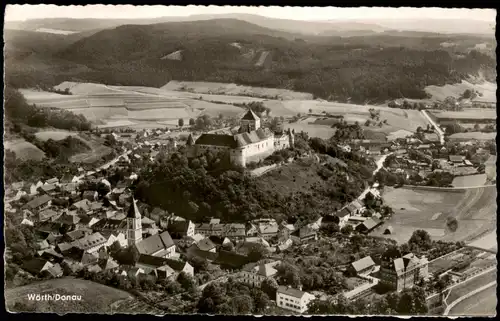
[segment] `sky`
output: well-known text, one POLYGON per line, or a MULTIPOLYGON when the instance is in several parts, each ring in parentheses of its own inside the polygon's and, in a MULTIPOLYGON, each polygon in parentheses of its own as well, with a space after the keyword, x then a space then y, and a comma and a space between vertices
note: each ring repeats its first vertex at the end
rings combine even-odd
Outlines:
POLYGON ((242 13, 255 14, 275 18, 299 20, 352 20, 397 18, 398 19, 420 19, 424 18, 437 19, 468 19, 495 22, 497 12, 493 9, 464 9, 424 8, 395 8, 369 7, 346 8, 324 7, 283 7, 271 6, 267 7, 223 6, 143 6, 123 5, 97 5, 75 6, 40 5, 6 5, 5 21, 12 21, 47 18, 152 18, 168 16, 187 16, 197 14, 209 14, 242 13))

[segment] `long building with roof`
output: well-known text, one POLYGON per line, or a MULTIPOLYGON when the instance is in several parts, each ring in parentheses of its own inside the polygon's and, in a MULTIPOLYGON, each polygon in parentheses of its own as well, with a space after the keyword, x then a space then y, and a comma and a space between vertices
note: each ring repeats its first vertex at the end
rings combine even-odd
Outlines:
POLYGON ((421 279, 428 279, 428 261, 425 257, 419 258, 412 253, 409 253, 400 257, 394 257, 391 255, 384 254, 381 261, 380 274, 381 281, 383 282, 391 288, 399 292, 407 288, 411 288, 421 279))
POLYGON ((234 135, 226 134, 204 133, 195 140, 191 135, 188 138, 187 144, 190 148, 189 153, 189 157, 197 157, 209 151, 217 152, 222 151, 227 151, 231 163, 245 167, 249 162, 257 162, 269 156, 277 150, 293 147, 294 143, 294 131, 289 131, 274 132, 267 128, 262 128, 260 119, 250 108, 240 121, 240 127, 237 134, 234 135))

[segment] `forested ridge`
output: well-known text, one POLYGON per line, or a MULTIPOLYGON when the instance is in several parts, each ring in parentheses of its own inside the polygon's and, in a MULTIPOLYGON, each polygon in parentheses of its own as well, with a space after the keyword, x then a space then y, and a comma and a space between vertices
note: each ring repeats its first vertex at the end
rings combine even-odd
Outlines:
POLYGON ((459 82, 471 75, 483 75, 487 80, 496 81, 494 46, 490 53, 472 50, 477 43, 492 43, 491 39, 469 36, 426 35, 412 36, 386 34, 349 37, 306 37, 291 39, 289 34, 270 30, 241 21, 229 19, 220 20, 146 25, 128 25, 102 31, 74 42, 64 47, 54 45, 54 52, 49 48, 35 49, 36 39, 30 49, 28 41, 7 41, 7 53, 14 51, 17 55, 7 55, 7 81, 17 87, 30 87, 42 84, 55 85, 67 80, 95 82, 113 85, 125 85, 161 87, 171 80, 226 82, 257 86, 283 88, 311 93, 320 98, 355 103, 376 103, 398 98, 422 99, 427 97, 424 91, 425 86, 459 82), (264 68, 254 66, 263 50, 271 53, 271 63, 264 68), (178 50, 182 50, 182 61, 175 61, 161 58, 178 50), (451 47, 442 47, 445 42, 457 44, 451 47), (35 66, 30 69, 24 68, 26 64, 35 66), (231 46, 236 42, 242 47, 231 46))

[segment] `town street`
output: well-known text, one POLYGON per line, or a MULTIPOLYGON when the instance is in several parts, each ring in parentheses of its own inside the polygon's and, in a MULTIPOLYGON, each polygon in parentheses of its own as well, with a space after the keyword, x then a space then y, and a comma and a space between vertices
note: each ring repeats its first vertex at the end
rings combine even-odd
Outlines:
MULTIPOLYGON (((377 161, 376 162, 377 168, 373 171, 373 175, 375 175, 379 170, 383 168, 383 165, 385 161, 388 156, 393 154, 394 153, 389 153, 384 155, 377 161)), ((357 199, 359 200, 363 200, 368 192, 372 187, 370 186, 363 191, 357 199)))

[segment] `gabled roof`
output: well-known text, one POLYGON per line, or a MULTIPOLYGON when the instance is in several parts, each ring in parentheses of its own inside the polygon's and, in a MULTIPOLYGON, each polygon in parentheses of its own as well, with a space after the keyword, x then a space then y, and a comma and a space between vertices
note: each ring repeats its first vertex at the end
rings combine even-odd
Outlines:
POLYGON ((315 230, 314 230, 310 227, 306 225, 298 229, 291 233, 291 235, 296 237, 303 238, 316 234, 315 230))
POLYGON ((334 215, 340 218, 342 218, 348 215, 350 215, 350 212, 346 209, 348 208, 345 208, 340 211, 336 212, 334 215))
POLYGON ((204 133, 196 140, 195 144, 198 145, 208 145, 226 147, 230 148, 234 148, 238 147, 237 142, 234 136, 230 135, 226 135, 212 134, 204 133))
POLYGON ((66 236, 72 241, 80 239, 86 236, 86 232, 83 230, 78 229, 67 233, 66 232, 66 236))
POLYGON ((365 269, 375 265, 374 261, 373 260, 370 256, 367 256, 363 258, 352 263, 351 264, 356 271, 358 272, 365 269))
POLYGON ((171 247, 171 246, 175 246, 173 240, 167 230, 165 232, 151 236, 137 243, 136 246, 137 249, 140 254, 144 254, 151 255, 159 251, 164 250, 171 247))
POLYGON ((279 286, 277 290, 277 292, 300 299, 307 293, 300 290, 289 287, 283 286, 279 286))
POLYGON ((260 118, 249 108, 245 115, 240 119, 244 120, 260 120, 260 118))
POLYGON ((209 251, 215 248, 216 248, 216 246, 209 238, 205 238, 197 243, 196 244, 199 249, 203 251, 209 251))
POLYGON ((36 198, 32 200, 23 206, 23 208, 34 209, 38 207, 47 203, 52 200, 52 199, 53 198, 48 195, 43 195, 41 196, 36 198))
POLYGON ((33 259, 28 261, 23 264, 22 268, 27 271, 33 274, 37 274, 41 272, 44 267, 48 264, 49 266, 53 265, 51 263, 44 259, 39 258, 35 258, 33 259))
POLYGON ((359 225, 365 226, 364 227, 368 230, 370 230, 374 228, 381 223, 379 220, 372 217, 370 218, 369 218, 359 225))
POLYGON ((106 243, 107 240, 101 234, 97 232, 98 233, 94 233, 76 241, 80 248, 86 250, 95 246, 102 245, 100 244, 106 243))
POLYGON ((259 266, 258 273, 258 274, 266 277, 270 277, 276 274, 277 272, 277 270, 271 265, 273 264, 262 264, 259 266))
POLYGON ((58 213, 55 211, 51 209, 46 209, 46 210, 39 212, 39 218, 41 221, 45 220, 49 220, 47 219, 57 216, 58 213))
POLYGON ((110 258, 107 259, 99 260, 99 264, 98 262, 99 267, 103 270, 108 270, 113 269, 119 267, 118 263, 113 260, 110 258))
POLYGON ((165 260, 166 264, 171 268, 176 271, 182 271, 186 265, 186 264, 190 264, 189 263, 175 259, 168 258, 166 259, 165 260))

